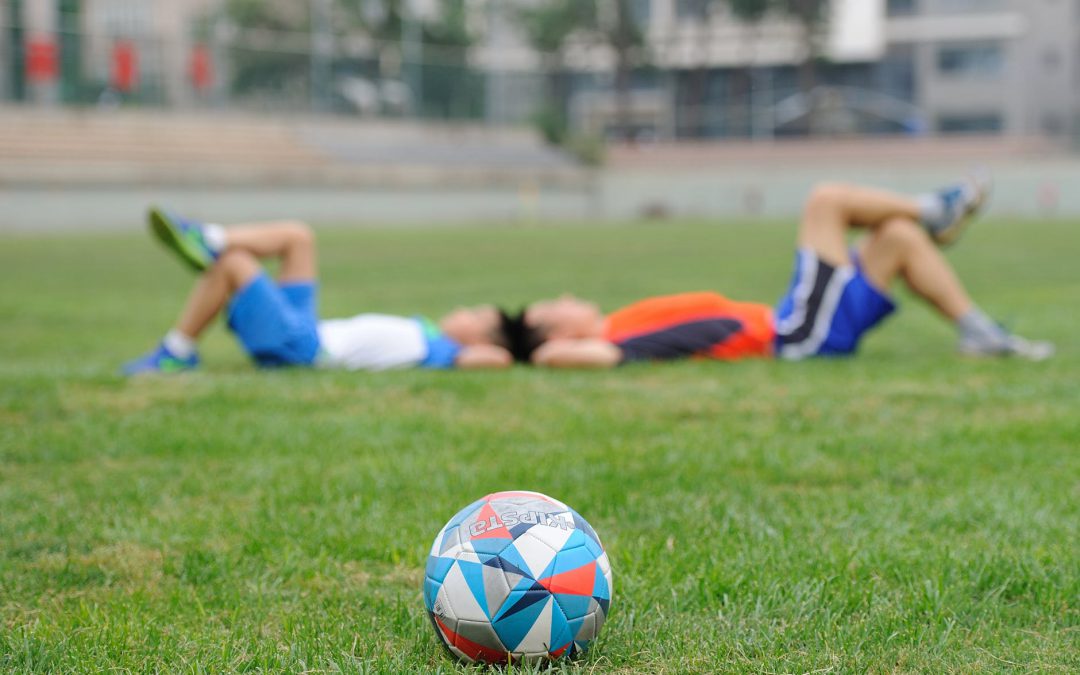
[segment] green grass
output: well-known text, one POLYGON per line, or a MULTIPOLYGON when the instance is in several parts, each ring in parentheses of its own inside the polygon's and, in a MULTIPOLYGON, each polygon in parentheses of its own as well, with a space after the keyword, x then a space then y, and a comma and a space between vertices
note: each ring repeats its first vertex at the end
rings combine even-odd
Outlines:
MULTIPOLYGON (((629 367, 613 372, 391 373, 255 372, 219 327, 206 339, 202 372, 170 379, 123 381, 115 368, 155 343, 171 320, 192 278, 144 236, 5 237, 0 251, 0 671, 247 671, 446 672, 462 668, 446 657, 426 619, 419 585, 430 539, 456 510, 489 491, 514 488, 540 490, 570 503, 596 526, 612 557, 616 586, 611 616, 593 652, 567 670, 590 672, 874 672, 1079 671, 1080 661, 1080 362, 1076 223, 991 223, 981 224, 950 256, 986 309, 1025 334, 1057 341, 1060 356, 1046 364, 963 360, 953 355, 953 331, 912 300, 849 361, 692 363, 629 367)), ((437 314, 459 303, 495 300, 512 304, 569 289, 611 308, 650 294, 714 288, 741 299, 773 301, 790 274, 792 229, 787 225, 683 223, 610 227, 321 232, 325 315, 378 311, 437 314)))

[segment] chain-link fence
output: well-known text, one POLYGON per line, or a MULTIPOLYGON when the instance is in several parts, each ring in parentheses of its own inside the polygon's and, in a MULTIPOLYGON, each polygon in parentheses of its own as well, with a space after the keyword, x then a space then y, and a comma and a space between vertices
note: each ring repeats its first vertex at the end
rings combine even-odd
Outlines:
MULTIPOLYGON (((1027 57, 1041 45, 1033 36, 996 39, 890 42, 877 59, 850 62, 817 61, 808 85, 805 63, 752 60, 742 63, 663 63, 681 47, 677 33, 638 49, 629 68, 621 73, 610 45, 576 45, 576 54, 537 52, 514 30, 492 31, 466 45, 432 42, 423 30, 402 26, 396 39, 381 39, 315 21, 303 30, 246 26, 222 18, 191 20, 171 31, 136 17, 120 24, 93 24, 76 12, 60 13, 51 37, 21 26, 17 2, 0 0, 0 101, 106 108, 137 107, 333 114, 358 118, 396 118, 477 122, 492 125, 535 125, 553 142, 574 138, 679 139, 773 138, 790 136, 911 135, 978 133, 1075 138, 1080 127, 1080 67, 1047 47, 1041 65, 1027 57)), ((689 33, 685 49, 727 47, 689 33)))
POLYGON ((266 112, 315 112, 370 117, 400 117, 451 120, 470 120, 517 124, 527 122, 542 95, 544 74, 540 69, 495 68, 476 63, 475 51, 466 48, 380 43, 361 38, 332 38, 328 47, 320 46, 321 37, 308 32, 239 27, 229 24, 206 30, 201 38, 144 34, 119 36, 85 31, 74 25, 61 25, 51 46, 33 40, 20 25, 0 21, 2 57, 0 61, 0 97, 2 101, 74 106, 233 109, 266 112))

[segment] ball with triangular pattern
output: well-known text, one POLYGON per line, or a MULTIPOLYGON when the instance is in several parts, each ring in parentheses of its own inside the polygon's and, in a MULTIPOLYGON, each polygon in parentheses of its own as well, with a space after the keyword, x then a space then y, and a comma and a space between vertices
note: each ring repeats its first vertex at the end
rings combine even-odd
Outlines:
POLYGON ((454 516, 436 536, 427 562, 423 597, 432 623, 446 647, 458 657, 469 662, 550 661, 583 653, 597 636, 609 611, 612 594, 612 572, 606 552, 593 528, 572 508, 541 493, 522 491, 496 492, 472 503, 454 516))

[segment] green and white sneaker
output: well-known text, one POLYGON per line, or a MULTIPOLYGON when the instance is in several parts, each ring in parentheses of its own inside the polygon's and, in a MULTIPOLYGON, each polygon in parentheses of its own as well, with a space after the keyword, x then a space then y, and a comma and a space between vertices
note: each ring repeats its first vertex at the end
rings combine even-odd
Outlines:
POLYGON ((160 344, 155 349, 140 357, 127 363, 122 367, 121 373, 129 377, 148 374, 168 374, 184 372, 196 369, 199 365, 199 359, 197 354, 192 354, 186 358, 179 357, 170 352, 164 344, 160 344))
POLYGON ((219 252, 207 241, 207 226, 200 222, 179 217, 153 206, 147 213, 149 225, 154 234, 186 264, 196 271, 204 271, 216 261, 219 252))

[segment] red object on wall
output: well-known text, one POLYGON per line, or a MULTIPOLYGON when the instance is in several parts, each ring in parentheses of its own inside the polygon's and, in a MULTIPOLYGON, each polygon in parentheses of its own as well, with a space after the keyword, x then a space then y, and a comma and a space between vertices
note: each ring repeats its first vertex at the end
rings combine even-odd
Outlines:
POLYGON ((195 90, 200 93, 205 93, 213 86, 213 68, 212 57, 209 48, 204 44, 196 44, 193 49, 191 57, 190 68, 190 72, 191 82, 195 90))
POLYGON ((35 84, 52 82, 57 79, 59 72, 59 57, 57 43, 50 37, 36 37, 29 39, 26 43, 26 74, 28 81, 35 84))
POLYGON ((136 46, 129 40, 118 40, 114 43, 112 57, 112 71, 111 84, 114 89, 124 93, 128 93, 136 89, 138 84, 138 56, 136 46))

